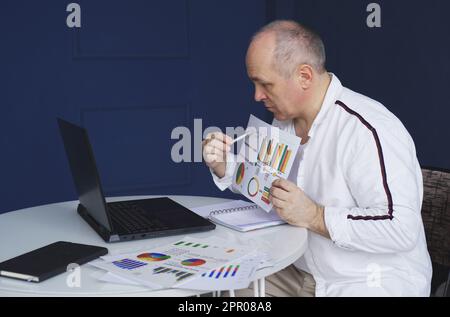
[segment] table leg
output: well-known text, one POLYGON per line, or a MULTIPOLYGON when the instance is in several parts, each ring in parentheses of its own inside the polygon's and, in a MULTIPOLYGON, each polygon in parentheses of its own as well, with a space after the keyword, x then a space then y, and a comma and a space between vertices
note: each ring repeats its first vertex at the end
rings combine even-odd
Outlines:
POLYGON ((265 297, 265 279, 264 277, 259 280, 260 282, 260 292, 259 297, 265 297))
POLYGON ((258 297, 260 296, 259 291, 259 280, 257 279, 253 281, 254 297, 258 297))

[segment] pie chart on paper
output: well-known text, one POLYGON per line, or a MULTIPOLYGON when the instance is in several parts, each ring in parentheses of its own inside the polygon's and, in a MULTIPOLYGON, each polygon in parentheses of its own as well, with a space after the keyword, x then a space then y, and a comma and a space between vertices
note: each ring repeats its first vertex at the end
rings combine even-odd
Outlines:
POLYGON ((188 259, 181 262, 181 264, 185 266, 198 266, 202 265, 206 263, 206 261, 202 259, 188 259))
POLYGON ((242 183, 244 176, 245 171, 245 167, 244 163, 241 163, 238 168, 236 173, 236 177, 235 180, 237 185, 240 185, 242 183))
POLYGON ((166 260, 170 258, 170 256, 164 254, 158 253, 144 253, 137 256, 140 260, 142 260, 150 262, 156 262, 166 260))
POLYGON ((257 177, 253 177, 249 182, 247 188, 248 195, 251 197, 255 197, 257 194, 259 190, 259 181, 257 177))

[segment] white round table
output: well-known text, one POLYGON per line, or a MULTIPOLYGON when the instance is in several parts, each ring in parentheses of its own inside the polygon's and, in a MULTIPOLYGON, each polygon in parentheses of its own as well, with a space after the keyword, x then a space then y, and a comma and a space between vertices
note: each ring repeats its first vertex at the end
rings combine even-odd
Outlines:
MULTIPOLYGON (((124 253, 174 242, 184 236, 174 236, 116 243, 105 243, 100 237, 76 212, 77 201, 70 201, 29 208, 6 213, 0 215, 0 262, 57 241, 66 241, 107 247, 111 254, 124 253)), ((81 282, 79 287, 71 287, 67 281, 69 272, 62 274, 40 283, 32 283, 0 277, 0 296, 142 296, 191 296, 207 292, 178 289, 169 289, 153 291, 145 287, 102 282, 98 278, 106 272, 85 264, 81 266, 81 282)), ((215 230, 188 235, 197 238, 204 238, 215 236, 225 239, 231 243, 249 244, 270 255, 274 265, 257 271, 256 278, 261 279, 287 267, 303 255, 307 246, 307 230, 288 225, 284 225, 243 233, 218 225, 215 230)), ((188 208, 204 206, 211 204, 226 202, 226 199, 192 196, 167 196, 188 208)), ((130 196, 106 199, 108 202, 122 200, 153 198, 158 196, 130 196)))

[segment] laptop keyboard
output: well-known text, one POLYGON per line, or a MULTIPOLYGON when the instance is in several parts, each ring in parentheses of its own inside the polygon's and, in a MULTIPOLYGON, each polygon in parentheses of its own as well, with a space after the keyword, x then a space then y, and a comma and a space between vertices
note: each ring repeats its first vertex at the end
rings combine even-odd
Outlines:
POLYGON ((168 229, 168 227, 162 223, 159 219, 150 219, 146 216, 146 212, 138 205, 130 202, 116 202, 107 204, 108 209, 112 218, 113 222, 117 223, 130 233, 143 233, 162 230, 168 229))

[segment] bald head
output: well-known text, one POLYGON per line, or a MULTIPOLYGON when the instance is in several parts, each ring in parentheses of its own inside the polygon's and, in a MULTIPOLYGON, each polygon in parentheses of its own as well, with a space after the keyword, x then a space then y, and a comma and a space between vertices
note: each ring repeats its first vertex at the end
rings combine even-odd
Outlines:
POLYGON ((310 65, 315 71, 321 74, 326 71, 325 66, 326 58, 324 45, 319 35, 298 23, 293 21, 279 20, 281 21, 275 21, 265 26, 254 35, 249 50, 263 49, 270 53, 272 66, 279 74, 286 78, 290 77, 296 70, 299 65, 306 64, 310 65))

